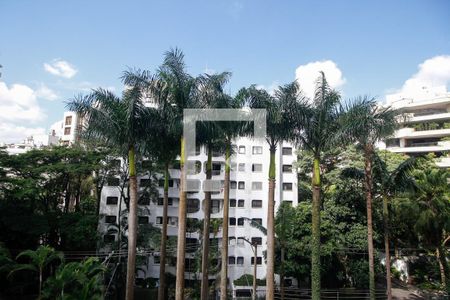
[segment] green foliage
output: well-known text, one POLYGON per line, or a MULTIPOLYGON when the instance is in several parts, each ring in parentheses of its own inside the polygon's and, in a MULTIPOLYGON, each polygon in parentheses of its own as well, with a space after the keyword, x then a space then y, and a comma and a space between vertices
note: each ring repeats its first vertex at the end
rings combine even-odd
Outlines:
MULTIPOLYGON (((249 274, 245 274, 233 281, 234 285, 237 286, 252 286, 253 280, 253 275, 249 274)), ((264 279, 257 279, 257 286, 266 286, 266 280, 264 279)))

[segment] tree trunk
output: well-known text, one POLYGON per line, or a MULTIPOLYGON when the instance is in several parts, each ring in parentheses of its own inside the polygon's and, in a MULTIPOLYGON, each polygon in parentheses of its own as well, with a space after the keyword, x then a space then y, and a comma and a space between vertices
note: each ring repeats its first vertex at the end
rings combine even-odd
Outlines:
POLYGON ((253 288, 252 299, 255 300, 256 300, 257 282, 257 244, 256 241, 253 245, 254 251, 254 258, 253 275, 253 288))
POLYGON ((386 272, 386 278, 387 298, 388 300, 392 300, 392 293, 391 272, 391 258, 390 254, 389 235, 389 218, 388 203, 388 199, 385 195, 383 198, 383 210, 384 230, 385 252, 386 262, 385 260, 386 272))
POLYGON ((136 251, 137 227, 137 181, 136 177, 135 156, 135 151, 134 146, 131 146, 128 153, 129 157, 129 164, 130 186, 130 200, 128 222, 128 251, 127 268, 126 291, 126 300, 134 300, 134 287, 135 273, 136 251))
POLYGON ((180 167, 180 186, 179 199, 178 228, 177 251, 176 279, 176 300, 184 300, 184 284, 185 262, 185 255, 186 233, 186 204, 185 181, 185 174, 184 165, 186 157, 185 152, 185 145, 184 138, 181 138, 181 144, 180 167))
POLYGON ((160 281, 158 292, 158 300, 165 300, 165 275, 166 253, 167 232, 168 216, 168 200, 169 178, 169 171, 168 169, 169 167, 167 162, 165 165, 164 185, 163 212, 163 223, 161 237, 160 260, 160 264, 159 283, 160 281))
POLYGON ((447 264, 445 252, 445 248, 441 246, 439 246, 436 250, 436 254, 439 264, 441 279, 441 283, 444 289, 448 292, 449 292, 449 288, 447 285, 448 266, 447 264))
POLYGON ((367 221, 368 243, 369 269, 369 281, 370 299, 375 300, 375 281, 374 258, 373 236, 372 215, 372 163, 373 147, 370 145, 365 147, 365 191, 366 195, 367 215, 367 221))
POLYGON ((321 191, 320 161, 320 157, 315 157, 313 163, 312 193, 312 229, 311 252, 311 278, 312 300, 320 300, 321 283, 320 258, 320 247, 321 242, 320 223, 321 191))
POLYGON ((275 161, 276 145, 270 145, 270 155, 269 178, 268 205, 267 226, 267 255, 266 278, 266 299, 270 300, 274 299, 274 268, 275 246, 274 214, 274 210, 275 174, 276 176, 275 161))
POLYGON ((227 292, 228 270, 228 247, 229 239, 228 235, 229 215, 229 195, 230 173, 230 145, 231 144, 227 143, 225 157, 225 165, 224 188, 224 196, 223 213, 222 236, 222 243, 221 256, 222 260, 221 267, 220 295, 220 300, 227 300, 227 292))
POLYGON ((281 300, 284 300, 285 292, 284 275, 284 269, 285 253, 285 249, 283 244, 281 247, 281 257, 280 274, 280 286, 281 300))
MULTIPOLYGON (((203 243, 201 267, 202 278, 201 283, 201 300, 207 300, 209 295, 209 283, 208 285, 209 275, 208 269, 209 263, 209 246, 210 226, 211 204, 211 191, 205 191, 204 210, 203 235, 203 243)), ((207 154, 206 179, 209 180, 212 178, 212 152, 211 145, 208 145, 207 150, 207 154)))

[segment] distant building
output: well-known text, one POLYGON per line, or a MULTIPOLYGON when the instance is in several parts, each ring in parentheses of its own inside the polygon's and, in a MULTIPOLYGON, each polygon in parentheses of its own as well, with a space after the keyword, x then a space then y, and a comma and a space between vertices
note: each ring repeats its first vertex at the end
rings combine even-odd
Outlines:
POLYGON ((413 98, 400 94, 388 95, 386 104, 398 110, 403 114, 401 117, 401 128, 395 132, 394 136, 384 143, 380 143, 380 148, 397 153, 403 153, 412 156, 417 156, 432 153, 436 156, 436 164, 441 167, 450 167, 450 94, 445 87, 439 87, 435 88, 425 88, 413 98))
POLYGON ((78 114, 74 112, 68 111, 63 114, 63 120, 57 122, 53 124, 50 128, 50 135, 57 136, 60 138, 60 145, 72 145, 78 140, 81 127, 81 118, 79 118, 78 114))

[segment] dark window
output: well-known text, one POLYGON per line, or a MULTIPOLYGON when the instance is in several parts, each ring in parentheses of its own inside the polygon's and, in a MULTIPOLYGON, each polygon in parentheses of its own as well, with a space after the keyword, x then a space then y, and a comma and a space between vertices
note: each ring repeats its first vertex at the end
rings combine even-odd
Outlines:
POLYGON ((243 181, 239 181, 238 185, 238 189, 242 190, 245 189, 245 182, 243 181))
POLYGON ((198 247, 198 240, 195 238, 186 238, 186 252, 188 253, 192 253, 196 251, 198 247))
MULTIPOLYGON (((164 187, 164 181, 165 181, 164 179, 160 179, 159 182, 159 187, 164 187)), ((175 182, 171 179, 169 179, 168 183, 169 187, 173 187, 174 183, 175 182)), ((141 186, 142 184, 142 180, 146 180, 151 181, 148 179, 141 179, 141 186)))
POLYGON ((105 223, 110 224, 115 224, 116 222, 117 217, 112 215, 107 215, 109 216, 105 216, 105 223))
POLYGON ((199 211, 200 207, 200 201, 199 199, 189 198, 187 200, 187 213, 194 213, 199 211))
POLYGON ((118 178, 113 177, 109 177, 108 179, 107 177, 107 185, 110 186, 119 186, 120 182, 120 179, 118 178))
POLYGON ((111 243, 115 241, 115 235, 104 235, 103 239, 105 243, 111 243))
POLYGON ((252 218, 252 222, 256 223, 260 225, 262 225, 262 219, 260 218, 252 218))
POLYGON ((283 190, 286 191, 291 191, 293 187, 292 183, 283 183, 283 190))
POLYGON ((238 226, 244 226, 244 218, 238 218, 238 224, 237 222, 238 226))
POLYGON ((64 130, 64 135, 70 135, 71 129, 70 127, 66 127, 64 130))
POLYGON ((154 256, 154 264, 160 264, 160 256, 154 256))
POLYGON ((149 222, 149 217, 147 216, 138 216, 138 224, 148 224, 149 222))
POLYGON ((251 240, 252 244, 262 245, 262 238, 260 237, 252 237, 251 240))
POLYGON ((163 223, 163 217, 156 217, 156 224, 158 225, 162 225, 163 223))
POLYGON ((239 199, 238 202, 238 207, 242 208, 245 207, 245 200, 241 199, 239 199))
POLYGON ((139 199, 138 204, 141 205, 150 205, 150 198, 148 194, 144 194, 146 195, 141 195, 141 197, 139 199))
MULTIPOLYGON (((158 200, 157 205, 161 206, 164 205, 164 198, 158 198, 158 200)), ((168 206, 172 206, 173 204, 173 198, 168 198, 168 206)))
POLYGON ((143 160, 142 163, 142 168, 146 170, 151 169, 152 167, 152 161, 148 160, 143 160))
MULTIPOLYGON (((257 257, 257 265, 261 265, 262 263, 262 257, 257 257)), ((254 265, 254 257, 251 257, 251 264, 254 265)))
POLYGON ((72 123, 72 116, 67 116, 65 120, 65 125, 71 125, 72 123))
POLYGON ((107 205, 117 205, 118 201, 118 197, 113 197, 109 196, 111 197, 107 197, 106 202, 107 205))
POLYGON ((235 226, 236 224, 236 218, 232 218, 234 217, 230 218, 229 219, 229 225, 231 226, 235 226))
POLYGON ((235 181, 231 181, 230 184, 230 189, 236 189, 237 187, 237 182, 235 181))
POLYGON ((232 207, 236 207, 236 199, 230 199, 230 201, 229 206, 232 207))
POLYGON ((239 265, 243 265, 244 263, 244 257, 240 256, 238 257, 237 258, 237 264, 239 265))
POLYGON ((262 172, 262 164, 252 164, 252 172, 262 172))
POLYGON ((230 265, 234 265, 236 262, 236 258, 233 256, 229 256, 228 259, 228 264, 230 265))
POLYGON ((150 179, 146 179, 142 178, 144 179, 140 179, 140 187, 150 187, 151 185, 151 181, 150 179))
POLYGON ((283 147, 282 150, 282 155, 292 155, 292 148, 290 147, 283 147))
POLYGON ((282 167, 282 171, 286 173, 291 173, 292 171, 292 165, 283 165, 282 167))
POLYGON ((220 200, 214 199, 212 199, 210 205, 211 203, 211 213, 218 213, 220 210, 220 200))
POLYGON ((252 200, 252 208, 261 208, 262 206, 262 200, 252 200))

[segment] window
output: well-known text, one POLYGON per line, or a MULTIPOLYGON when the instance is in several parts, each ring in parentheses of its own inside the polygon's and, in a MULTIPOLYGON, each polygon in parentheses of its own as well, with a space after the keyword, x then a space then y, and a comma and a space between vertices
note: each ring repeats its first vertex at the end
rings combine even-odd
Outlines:
POLYGON ((243 181, 239 181, 238 185, 238 189, 242 190, 245 189, 245 182, 243 181))
POLYGON ((236 262, 236 258, 233 256, 229 256, 228 259, 228 264, 230 265, 234 265, 236 262))
POLYGON ((245 146, 239 146, 238 151, 239 154, 245 154, 246 152, 245 146))
POLYGON ((262 172, 262 164, 252 164, 252 172, 262 172))
POLYGON ((219 213, 220 209, 220 200, 216 199, 211 199, 210 206, 211 204, 211 213, 219 213))
POLYGON ((244 218, 238 218, 238 224, 237 222, 238 226, 244 226, 244 218))
POLYGON ((110 224, 115 224, 116 222, 117 217, 113 215, 109 215, 105 216, 105 223, 110 224))
POLYGON ((232 217, 233 218, 229 218, 229 225, 232 226, 236 226, 236 218, 232 217))
MULTIPOLYGON (((257 257, 256 263, 257 265, 261 265, 262 263, 262 257, 257 257)), ((251 257, 251 264, 254 265, 254 257, 251 257)))
POLYGON ((138 224, 148 224, 149 222, 149 217, 147 216, 138 216, 138 224))
POLYGON ((106 198, 106 204, 109 205, 117 205, 118 201, 118 197, 110 197, 112 196, 106 198))
POLYGON ((238 171, 241 172, 245 172, 245 163, 239 163, 238 167, 238 171))
POLYGON ((252 200, 252 208, 262 208, 262 200, 252 200))
POLYGON ((140 179, 140 187, 150 187, 151 185, 151 180, 149 179, 140 179))
POLYGON ((292 187, 293 187, 292 183, 283 183, 283 191, 292 191, 292 187))
POLYGON ((237 187, 237 182, 235 181, 231 181, 230 184, 230 189, 236 189, 237 187))
POLYGON ((253 146, 252 150, 252 154, 256 155, 255 154, 259 155, 257 154, 262 154, 263 151, 262 146, 253 146))
POLYGON ((236 245, 236 238, 234 237, 229 237, 229 245, 233 245, 232 246, 236 245))
POLYGON ((252 244, 261 245, 262 245, 262 238, 260 237, 252 237, 251 240, 252 244))
POLYGON ((187 213, 194 213, 199 211, 200 207, 200 201, 199 199, 189 198, 187 200, 187 213))
POLYGON ((157 217, 156 220, 156 224, 158 225, 162 225, 163 223, 163 217, 157 217))
POLYGON ((244 247, 245 242, 243 237, 238 237, 237 240, 237 245, 242 247, 243 245, 244 247))
POLYGON ((173 226, 178 226, 178 217, 168 217, 168 225, 173 226))
POLYGON ((64 130, 64 135, 70 135, 71 131, 71 128, 70 127, 66 127, 64 130))
POLYGON ((292 173, 292 165, 283 165, 282 167, 282 171, 285 173, 292 173))
MULTIPOLYGON (((164 199, 162 198, 158 198, 157 206, 158 205, 160 206, 164 205, 164 199)), ((172 206, 173 204, 173 198, 168 198, 168 206, 172 206)))
POLYGON ((252 182, 252 190, 262 190, 262 182, 252 182))
POLYGON ((119 186, 120 182, 120 179, 118 178, 113 177, 109 177, 108 179, 107 177, 107 185, 110 186, 119 186))
POLYGON ((239 265, 243 265, 244 263, 244 257, 240 256, 238 257, 237 258, 237 264, 239 265))
POLYGON ((104 242, 107 243, 111 243, 115 241, 115 235, 109 234, 108 235, 104 235, 103 238, 104 242))
POLYGON ((220 175, 221 171, 221 164, 219 163, 213 163, 212 166, 212 175, 220 175))
POLYGON ((245 200, 243 199, 239 199, 238 202, 238 207, 241 208, 245 207, 245 200))
POLYGON ((252 222, 256 223, 260 225, 262 225, 262 219, 260 218, 252 218, 252 222))
POLYGON ((155 256, 153 257, 154 263, 155 264, 160 264, 160 256, 155 256))
POLYGON ((65 125, 71 125, 72 123, 72 116, 67 116, 65 119, 65 125))
POLYGON ((282 155, 292 155, 292 148, 290 147, 283 147, 282 150, 282 155))
POLYGON ((230 199, 230 201, 229 206, 232 207, 236 207, 236 199, 230 199))
MULTIPOLYGON (((165 180, 164 179, 160 179, 158 182, 159 187, 164 187, 164 184, 165 180)), ((169 179, 168 183, 169 187, 173 187, 174 184, 174 180, 170 179, 169 179)), ((145 183, 145 180, 148 180, 150 183, 150 179, 146 179, 141 179, 141 184, 142 186, 142 181, 144 180, 145 183)))

